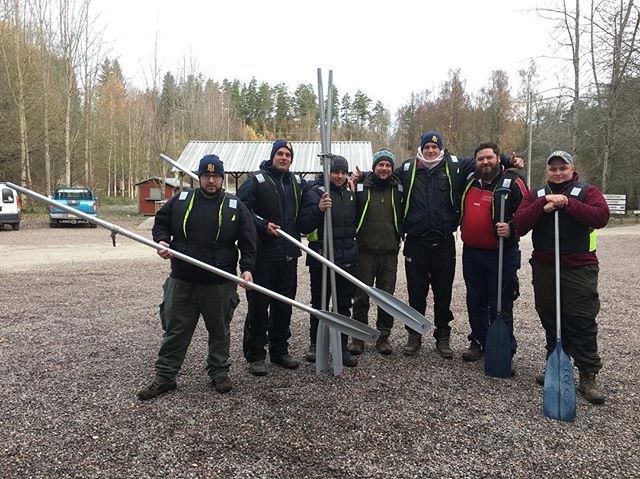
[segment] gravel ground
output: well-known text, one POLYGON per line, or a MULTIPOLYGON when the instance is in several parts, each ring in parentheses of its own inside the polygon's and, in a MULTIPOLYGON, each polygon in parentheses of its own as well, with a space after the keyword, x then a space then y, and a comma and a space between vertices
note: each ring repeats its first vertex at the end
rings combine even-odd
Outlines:
MULTIPOLYGON (((284 477, 378 478, 443 477, 640 477, 638 363, 640 342, 636 321, 640 303, 636 287, 629 285, 640 264, 640 227, 606 229, 600 237, 601 282, 600 347, 605 366, 599 378, 608 397, 605 406, 592 406, 579 396, 577 421, 567 424, 546 419, 542 413, 542 390, 532 380, 544 367, 543 334, 533 306, 530 269, 525 259, 521 275, 522 295, 516 304, 516 333, 521 345, 516 360, 519 375, 510 381, 485 378, 481 363, 465 364, 461 358, 468 330, 461 271, 457 272, 454 295, 453 361, 437 357, 429 336, 418 356, 408 359, 399 353, 383 358, 369 346, 357 369, 346 369, 340 378, 317 374, 308 362, 292 373, 270 365, 268 377, 255 378, 247 372, 241 349, 242 325, 247 306, 243 295, 232 325, 233 392, 223 396, 210 389, 205 369, 206 333, 199 324, 175 391, 145 403, 137 400, 134 393, 151 379, 161 333, 157 311, 168 266, 150 249, 121 238, 113 251, 106 230, 82 228, 47 229, 44 218, 27 218, 20 232, 0 231, 0 398, 0 477, 284 477)), ((291 353, 301 358, 307 346, 308 322, 305 313, 295 311, 291 353)), ((298 301, 309 302, 308 273, 300 262, 298 301)), ((395 325, 390 343, 398 350, 405 339, 404 328, 395 325)), ((407 298, 403 272, 399 273, 398 297, 407 298)), ((530 257, 530 241, 523 239, 523 259, 530 257)))

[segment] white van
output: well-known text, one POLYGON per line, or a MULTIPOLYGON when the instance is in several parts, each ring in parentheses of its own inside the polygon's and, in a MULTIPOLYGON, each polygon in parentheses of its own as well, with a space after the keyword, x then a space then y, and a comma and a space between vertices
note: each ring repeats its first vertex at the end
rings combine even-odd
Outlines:
POLYGON ((20 204, 17 192, 9 187, 4 183, 0 183, 0 229, 3 229, 5 224, 11 226, 13 230, 19 230, 21 217, 20 208, 20 204))

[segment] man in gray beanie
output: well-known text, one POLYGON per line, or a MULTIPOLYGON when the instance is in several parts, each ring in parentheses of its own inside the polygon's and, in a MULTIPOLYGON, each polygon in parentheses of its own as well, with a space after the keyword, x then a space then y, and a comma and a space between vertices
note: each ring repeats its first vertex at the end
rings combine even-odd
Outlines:
MULTIPOLYGON (((374 286, 393 295, 395 288, 400 239, 402 235, 402 211, 401 204, 402 194, 399 190, 400 180, 393 174, 395 157, 389 150, 381 149, 373 155, 373 174, 368 175, 362 182, 356 184, 356 235, 359 252, 357 264, 357 277, 367 285, 374 286)), ((392 353, 389 337, 393 324, 393 317, 378 307, 376 327, 381 333, 375 347, 380 354, 387 355, 392 353)), ((353 309, 353 319, 368 324, 369 298, 365 292, 357 289, 353 309)), ((364 350, 364 341, 352 339, 349 350, 356 355, 362 354, 364 350)))

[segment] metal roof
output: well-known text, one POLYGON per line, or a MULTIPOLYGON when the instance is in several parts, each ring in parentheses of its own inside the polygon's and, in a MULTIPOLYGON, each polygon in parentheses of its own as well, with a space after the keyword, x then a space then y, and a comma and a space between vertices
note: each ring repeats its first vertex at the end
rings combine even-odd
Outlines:
MULTIPOLYGON (((196 171, 200 160, 206 154, 217 154, 224 163, 225 171, 229 173, 245 173, 258 170, 261 162, 268 159, 274 142, 248 141, 190 141, 187 145, 177 161, 190 171, 196 171)), ((362 171, 370 170, 373 156, 371 142, 367 141, 342 141, 340 142, 332 142, 331 153, 345 157, 348 161, 351 169, 355 169, 356 164, 362 171)), ((291 167, 291 172, 302 173, 320 173, 322 169, 318 155, 321 151, 320 142, 292 142, 294 157, 291 167)))
MULTIPOLYGON (((176 178, 166 177, 165 179, 165 183, 175 188, 179 187, 179 182, 176 178)), ((143 180, 139 181, 134 184, 134 186, 136 186, 140 185, 149 181, 152 181, 160 183, 162 178, 158 177, 150 177, 143 180)))

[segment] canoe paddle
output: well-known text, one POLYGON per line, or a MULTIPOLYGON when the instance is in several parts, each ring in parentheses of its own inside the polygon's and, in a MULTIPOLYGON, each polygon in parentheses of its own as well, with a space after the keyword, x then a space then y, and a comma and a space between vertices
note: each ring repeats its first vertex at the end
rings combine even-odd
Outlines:
POLYGON ((559 235, 559 213, 557 209, 554 214, 555 285, 556 315, 556 348, 549 357, 546 364, 544 380, 543 411, 546 417, 562 421, 573 421, 576 416, 576 397, 574 373, 570 359, 563 349, 561 338, 560 266, 559 235))
MULTIPOLYGON (((511 377, 511 365, 512 361, 511 350, 511 335, 502 315, 502 291, 503 277, 504 239, 501 235, 499 238, 498 259, 498 272, 496 316, 488 328, 485 346, 485 350, 484 371, 487 376, 499 378, 507 378, 511 377)), ((502 188, 495 192, 500 195, 500 222, 504 224, 505 210, 505 198, 509 190, 502 188)))

